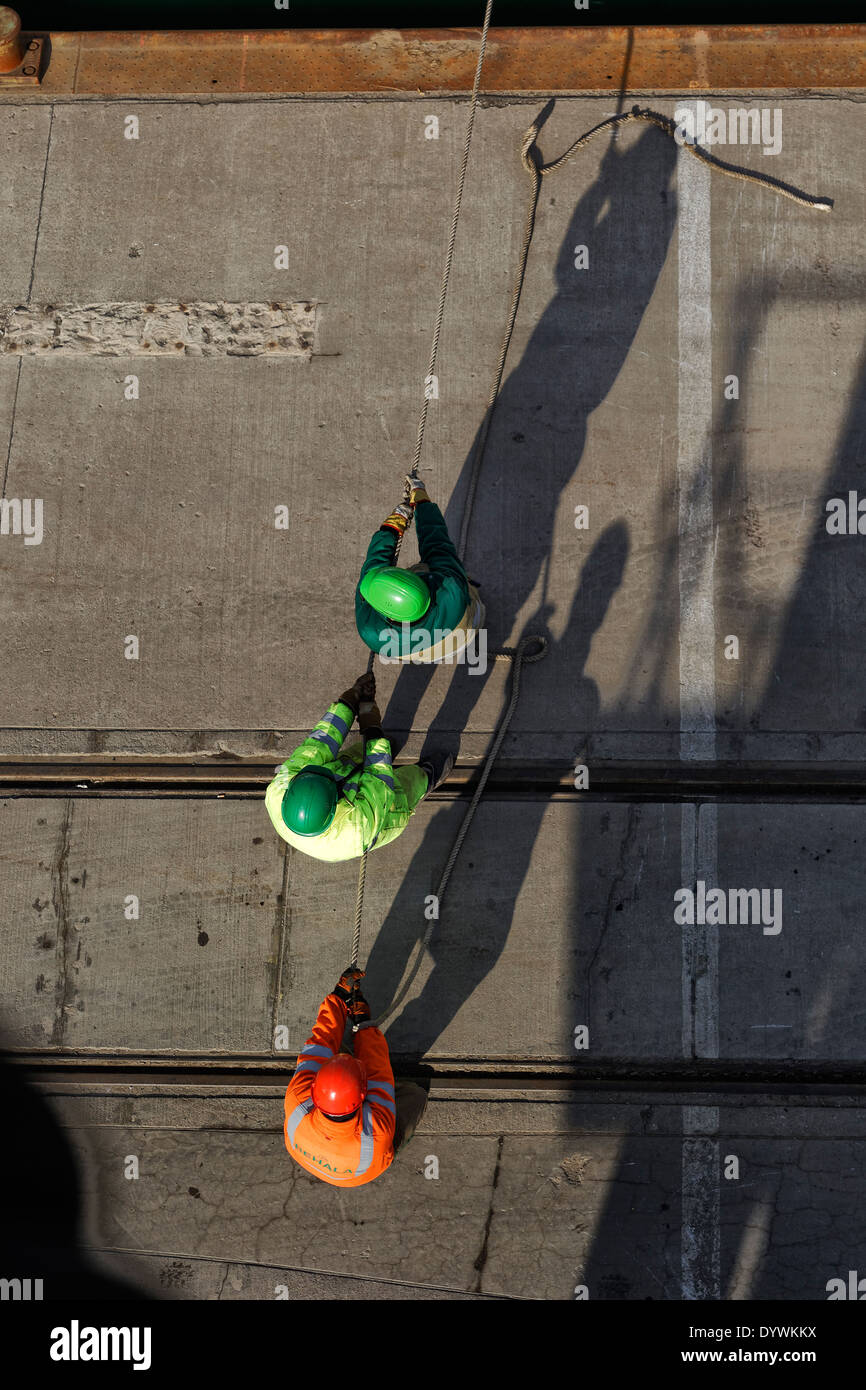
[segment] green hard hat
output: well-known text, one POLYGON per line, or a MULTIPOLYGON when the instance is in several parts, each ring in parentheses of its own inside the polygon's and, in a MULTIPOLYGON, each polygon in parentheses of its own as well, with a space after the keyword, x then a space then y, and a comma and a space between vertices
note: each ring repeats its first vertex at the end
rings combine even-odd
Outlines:
POLYGON ((361 579, 360 589, 361 595, 373 608, 391 621, 402 622, 413 622, 422 616, 430 606, 431 598, 429 587, 423 578, 413 571, 397 567, 380 567, 371 570, 361 579))
POLYGON ((292 779, 283 797, 281 809, 283 821, 290 830, 301 836, 315 836, 321 834, 330 824, 335 814, 338 798, 337 782, 327 769, 314 766, 303 770, 292 779))

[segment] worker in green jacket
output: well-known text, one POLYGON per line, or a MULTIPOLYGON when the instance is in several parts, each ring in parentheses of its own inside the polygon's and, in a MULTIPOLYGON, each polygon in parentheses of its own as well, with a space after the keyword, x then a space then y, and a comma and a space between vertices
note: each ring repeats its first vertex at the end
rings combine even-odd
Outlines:
POLYGON ((373 535, 361 571, 355 602, 357 629, 368 647, 386 660, 432 663, 453 661, 472 640, 484 621, 484 607, 477 588, 469 579, 452 542, 440 509, 431 501, 422 480, 415 471, 406 478, 406 496, 373 535), (394 565, 397 544, 414 518, 421 562, 408 569, 394 565))
POLYGON ((380 711, 375 703, 375 679, 371 671, 362 675, 334 702, 309 736, 278 769, 266 792, 266 806, 276 832, 290 844, 313 857, 330 862, 344 861, 388 844, 402 833, 422 797, 447 777, 455 760, 450 755, 434 754, 415 764, 393 768, 389 741, 382 732, 380 711), (356 717, 364 741, 342 747, 356 717))

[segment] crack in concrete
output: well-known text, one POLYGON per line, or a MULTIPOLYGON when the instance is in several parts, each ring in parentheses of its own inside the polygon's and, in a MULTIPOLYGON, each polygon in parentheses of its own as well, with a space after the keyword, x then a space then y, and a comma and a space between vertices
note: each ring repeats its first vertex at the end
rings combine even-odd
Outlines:
POLYGON ((72 798, 66 798, 64 805, 52 870, 52 901, 57 923, 57 952, 58 972, 55 987, 55 1013, 51 1041, 55 1046, 62 1047, 65 1035, 66 1010, 69 1005, 70 993, 73 984, 68 961, 68 942, 71 926, 69 912, 69 867, 70 831, 74 803, 72 798))
POLYGON ((279 1010, 282 999, 282 981, 285 959, 291 938, 292 919, 289 901, 289 878, 290 860, 294 849, 286 843, 283 848, 283 866, 281 892, 282 901, 277 903, 275 915, 274 932, 272 940, 274 951, 275 965, 272 989, 271 1037, 268 1048, 272 1053, 276 1052, 275 1044, 279 1010))
POLYGON ((606 902, 603 920, 595 948, 585 970, 586 988, 586 1009, 587 1023, 591 1025, 591 1009, 592 971, 599 954, 609 927, 615 902, 626 874, 628 860, 632 849, 637 829, 641 819, 640 807, 633 803, 629 806, 626 832, 621 845, 618 865, 612 879, 606 902))
POLYGON ((19 359, 12 404, 10 427, 3 479, 2 494, 5 498, 11 459, 18 397, 21 373, 22 359, 19 359))
POLYGON ((488 1256, 489 1239, 493 1215, 495 1197, 498 1185, 505 1135, 500 1135, 498 1140, 497 1153, 492 1182, 488 1211, 483 1232, 481 1248, 478 1255, 473 1263, 473 1267, 477 1273, 476 1281, 472 1291, 480 1294, 483 1276, 488 1256))
POLYGON ((28 287, 27 302, 29 306, 32 293, 44 202, 45 191, 50 153, 50 148, 53 129, 54 108, 53 103, 50 108, 48 132, 46 143, 46 149, 34 240, 34 246, 28 287))

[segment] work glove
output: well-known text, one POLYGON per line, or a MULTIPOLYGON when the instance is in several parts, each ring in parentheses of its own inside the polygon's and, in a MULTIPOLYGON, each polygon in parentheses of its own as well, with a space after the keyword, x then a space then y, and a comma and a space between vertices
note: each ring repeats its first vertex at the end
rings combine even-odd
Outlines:
POLYGON ((413 469, 411 473, 406 476, 406 487, 408 491, 409 502, 413 510, 418 503, 425 500, 429 501, 430 499, 423 481, 417 471, 417 469, 413 469))
POLYGON ((356 1029, 361 1023, 370 1019, 371 1015, 370 1005, 358 990, 354 995, 348 1006, 348 1016, 353 1025, 356 1029))
POLYGON ((361 732, 365 733, 369 730, 376 729, 381 730, 381 714, 377 705, 371 701, 361 702, 358 715, 358 725, 361 732))
POLYGON ((343 973, 333 991, 344 1003, 349 1004, 354 990, 365 974, 363 970, 350 966, 343 973))
POLYGON ((339 698, 340 702, 349 706, 357 717, 363 703, 368 702, 375 699, 375 677, 372 671, 364 673, 356 679, 352 686, 341 694, 339 698))
POLYGON ((385 528, 392 529, 401 539, 412 520, 413 512, 410 504, 401 502, 381 525, 385 528))

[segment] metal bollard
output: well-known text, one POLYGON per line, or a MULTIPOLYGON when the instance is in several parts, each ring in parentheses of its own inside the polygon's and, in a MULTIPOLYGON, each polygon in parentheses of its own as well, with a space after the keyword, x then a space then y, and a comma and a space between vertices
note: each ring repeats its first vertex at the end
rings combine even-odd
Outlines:
POLYGON ((22 64, 24 55, 21 39, 21 22, 17 13, 11 8, 4 6, 0 6, 0 72, 9 72, 17 68, 22 64))
POLYGON ((0 89, 39 87, 47 53, 48 36, 32 36, 24 39, 21 34, 21 22, 17 13, 9 7, 0 5, 0 89))

